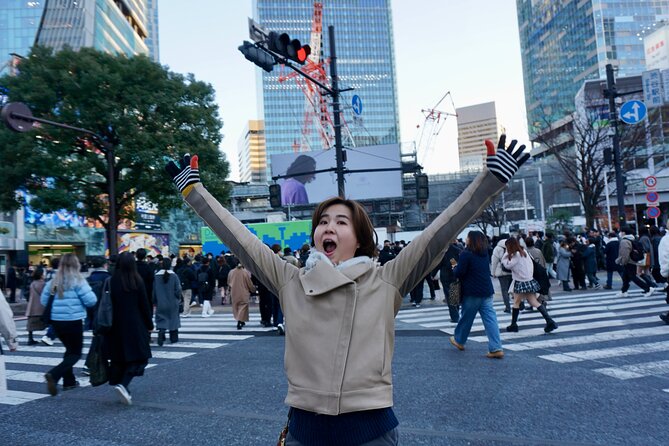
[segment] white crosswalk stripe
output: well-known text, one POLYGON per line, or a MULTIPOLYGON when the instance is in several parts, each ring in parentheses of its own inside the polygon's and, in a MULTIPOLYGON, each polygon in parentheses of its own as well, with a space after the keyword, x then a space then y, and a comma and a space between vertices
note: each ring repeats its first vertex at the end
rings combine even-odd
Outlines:
MULTIPOLYGON (((236 330, 237 323, 230 313, 222 313, 206 318, 196 315, 181 319, 181 327, 179 331, 179 342, 171 344, 168 338, 162 347, 158 347, 155 343, 157 335, 155 331, 152 335, 153 341, 151 348, 153 357, 149 362, 148 368, 155 367, 168 361, 185 359, 201 351, 214 349, 252 338, 255 334, 271 331, 273 329, 260 326, 259 314, 250 314, 250 320, 242 330, 236 330)), ((25 322, 19 322, 18 332, 20 343, 18 352, 8 352, 4 355, 8 385, 8 390, 6 396, 0 396, 0 405, 17 405, 47 397, 44 375, 49 369, 60 362, 65 349, 61 342, 56 340, 54 346, 47 346, 41 343, 33 346, 27 346, 27 333, 25 329, 25 322)), ((85 332, 83 355, 74 368, 75 375, 81 387, 90 386, 88 377, 81 374, 85 359, 92 337, 92 332, 85 332)), ((43 333, 33 333, 38 341, 43 333)))
MULTIPOLYGON (((506 332, 505 328, 511 321, 511 314, 502 312, 503 302, 494 303, 504 350, 535 354, 540 358, 556 364, 578 364, 598 373, 621 380, 661 377, 666 386, 666 380, 669 376, 669 360, 664 359, 669 351, 669 325, 664 324, 658 316, 669 309, 665 302, 665 293, 657 292, 649 297, 643 297, 640 290, 630 291, 627 298, 616 297, 616 292, 594 292, 556 296, 548 305, 549 314, 559 324, 559 328, 548 336, 544 332, 545 321, 539 312, 521 312, 518 321, 520 331, 516 333, 506 332)), ((450 316, 447 306, 433 306, 401 310, 397 316, 398 323, 417 325, 424 328, 438 330, 448 335, 452 335, 457 324, 450 322, 450 316)), ((488 343, 481 319, 477 315, 467 342, 488 343)), ((669 392, 669 388, 660 388, 664 392, 669 392)))

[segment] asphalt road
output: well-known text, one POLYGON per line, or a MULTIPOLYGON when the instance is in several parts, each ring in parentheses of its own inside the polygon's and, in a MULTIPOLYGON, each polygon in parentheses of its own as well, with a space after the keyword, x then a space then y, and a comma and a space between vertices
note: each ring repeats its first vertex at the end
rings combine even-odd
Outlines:
MULTIPOLYGON (((464 353, 456 350, 447 341, 453 325, 445 321, 446 310, 439 300, 429 301, 418 310, 407 306, 398 315, 394 362, 395 410, 400 422, 400 439, 402 445, 666 445, 669 422, 669 327, 657 319, 658 309, 666 307, 663 294, 644 299, 637 294, 627 299, 615 298, 611 292, 587 292, 582 294, 557 293, 549 307, 562 327, 550 335, 543 335, 538 314, 521 313, 519 334, 502 334, 506 355, 502 361, 485 358, 486 344, 477 321, 464 353)), ((258 327, 257 322, 250 322, 240 336, 228 314, 206 319, 191 317, 181 335, 187 344, 153 349, 158 354, 145 376, 132 382, 133 406, 123 406, 110 386, 86 387, 17 404, 0 404, 0 445, 164 445, 274 445, 285 420, 287 409, 283 403, 287 384, 282 366, 284 338, 258 327)), ((27 346, 12 355, 26 358, 8 364, 10 390, 33 395, 47 390, 38 378, 48 367, 35 358, 59 358, 46 347, 32 351, 27 346)), ((500 326, 504 327, 509 321, 497 303, 500 326)))

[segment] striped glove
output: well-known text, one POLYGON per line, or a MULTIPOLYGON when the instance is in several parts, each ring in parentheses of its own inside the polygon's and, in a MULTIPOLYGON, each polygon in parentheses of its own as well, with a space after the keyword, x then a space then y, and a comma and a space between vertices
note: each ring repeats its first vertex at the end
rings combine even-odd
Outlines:
POLYGON ((526 146, 522 145, 514 152, 513 150, 517 144, 517 140, 512 140, 507 149, 505 146, 506 135, 502 134, 496 149, 492 140, 485 140, 485 144, 487 149, 487 158, 486 163, 489 170, 502 182, 507 183, 523 163, 525 163, 530 156, 529 153, 523 153, 526 146))
POLYGON ((200 182, 197 154, 191 157, 189 154, 185 154, 178 164, 173 161, 169 161, 169 163, 164 167, 183 196, 186 196, 194 184, 195 184, 200 182))

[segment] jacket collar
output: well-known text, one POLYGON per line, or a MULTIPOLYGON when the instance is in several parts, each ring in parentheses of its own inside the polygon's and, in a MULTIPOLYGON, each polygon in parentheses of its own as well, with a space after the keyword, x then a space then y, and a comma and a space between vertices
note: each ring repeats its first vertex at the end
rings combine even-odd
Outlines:
POLYGON ((332 290, 353 282, 373 267, 374 263, 369 257, 357 257, 349 260, 335 267, 324 254, 312 249, 306 267, 301 270, 300 275, 300 280, 307 296, 314 296, 324 294, 332 290))

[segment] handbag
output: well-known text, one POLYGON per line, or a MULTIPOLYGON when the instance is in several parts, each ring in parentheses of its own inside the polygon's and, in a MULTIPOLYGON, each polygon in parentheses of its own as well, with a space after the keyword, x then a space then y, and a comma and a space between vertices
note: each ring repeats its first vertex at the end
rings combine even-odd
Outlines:
POLYGON ((56 291, 56 287, 54 287, 51 294, 50 293, 49 298, 47 304, 44 309, 44 311, 41 316, 41 319, 44 324, 49 325, 51 324, 51 317, 53 304, 57 290, 56 291))
POLYGON ((91 386, 99 386, 109 381, 109 365, 107 360, 103 358, 102 349, 102 336, 98 334, 95 334, 91 342, 90 349, 85 362, 86 367, 89 369, 90 374, 89 378, 91 386))
POLYGON ((448 305, 453 306, 459 306, 461 303, 461 298, 462 298, 461 294, 462 292, 461 287, 461 283, 459 279, 457 279, 449 284, 448 293, 448 305))
POLYGON ((95 332, 101 334, 107 333, 111 330, 113 317, 113 310, 110 287, 110 278, 107 278, 104 283, 98 308, 95 324, 95 332))

